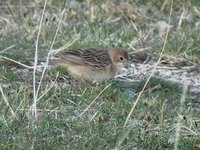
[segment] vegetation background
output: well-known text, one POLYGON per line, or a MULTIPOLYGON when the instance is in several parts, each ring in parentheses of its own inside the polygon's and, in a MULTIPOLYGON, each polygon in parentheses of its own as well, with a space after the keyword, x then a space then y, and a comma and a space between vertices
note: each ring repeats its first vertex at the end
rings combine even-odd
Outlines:
POLYGON ((0 7, 0 149, 113 149, 127 150, 134 149, 200 149, 200 98, 198 93, 194 93, 187 90, 187 84, 180 85, 160 79, 151 79, 138 99, 137 98, 147 79, 136 82, 129 82, 117 79, 96 85, 87 82, 83 84, 71 83, 67 72, 60 67, 48 67, 44 75, 42 67, 35 66, 28 61, 32 59, 44 59, 52 49, 99 47, 103 48, 116 47, 125 47, 130 53, 146 49, 150 49, 149 53, 154 60, 161 59, 164 63, 181 68, 189 65, 191 76, 199 74, 200 58, 200 0, 194 0, 123 0, 70 0, 0 0, 0 7), (132 112, 133 104, 139 100, 132 112))

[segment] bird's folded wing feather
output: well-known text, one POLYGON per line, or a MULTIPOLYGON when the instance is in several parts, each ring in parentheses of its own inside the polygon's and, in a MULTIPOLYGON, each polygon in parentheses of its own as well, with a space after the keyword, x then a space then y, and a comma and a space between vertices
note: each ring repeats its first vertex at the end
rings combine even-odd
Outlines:
POLYGON ((57 63, 70 63, 74 65, 89 65, 95 67, 97 69, 101 69, 106 67, 111 64, 111 61, 109 56, 107 52, 108 51, 92 48, 83 50, 79 49, 74 49, 61 52, 54 57, 57 57, 58 59, 57 63))
POLYGON ((81 56, 82 54, 80 50, 66 50, 68 51, 64 51, 60 52, 54 56, 58 59, 56 60, 58 64, 59 63, 65 64, 63 63, 74 65, 84 65, 85 63, 81 56))
POLYGON ((108 55, 107 51, 98 49, 91 49, 93 48, 85 50, 84 51, 82 54, 82 58, 84 59, 85 63, 86 63, 93 66, 98 69, 102 69, 106 67, 111 64, 111 61, 109 56, 108 55))

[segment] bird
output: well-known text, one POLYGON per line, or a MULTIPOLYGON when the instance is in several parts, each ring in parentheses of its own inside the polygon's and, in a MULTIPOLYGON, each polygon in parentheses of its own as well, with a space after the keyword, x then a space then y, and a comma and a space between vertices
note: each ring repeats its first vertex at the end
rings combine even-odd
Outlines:
POLYGON ((51 61, 55 64, 64 68, 72 75, 72 77, 84 79, 88 80, 99 81, 109 80, 114 78, 116 74, 121 68, 129 66, 128 58, 128 54, 127 50, 120 48, 101 49, 97 48, 87 48, 85 49, 70 49, 61 51, 53 55, 53 59, 49 60, 51 61))

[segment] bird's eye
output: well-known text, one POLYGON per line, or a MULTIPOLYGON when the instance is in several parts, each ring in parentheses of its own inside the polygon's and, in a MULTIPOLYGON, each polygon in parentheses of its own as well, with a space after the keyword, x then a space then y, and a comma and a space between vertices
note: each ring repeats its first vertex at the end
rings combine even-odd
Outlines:
POLYGON ((122 62, 124 59, 123 57, 119 57, 119 58, 122 62))

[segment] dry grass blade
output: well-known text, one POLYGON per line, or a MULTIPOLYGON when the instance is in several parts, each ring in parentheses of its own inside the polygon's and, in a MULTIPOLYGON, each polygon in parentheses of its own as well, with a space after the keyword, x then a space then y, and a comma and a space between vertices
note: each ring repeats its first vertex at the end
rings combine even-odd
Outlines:
POLYGON ((57 36, 57 34, 60 28, 63 16, 65 12, 65 7, 63 11, 62 10, 62 15, 59 22, 55 35, 49 51, 47 56, 46 60, 42 73, 39 84, 37 88, 36 95, 36 99, 38 97, 40 88, 45 74, 46 70, 48 66, 50 57, 52 52, 53 47, 57 36))
MULTIPOLYGON (((39 84, 37 88, 36 93, 33 94, 35 94, 34 103, 32 106, 32 108, 36 108, 36 104, 45 94, 46 96, 46 94, 53 86, 55 82, 55 80, 51 86, 49 86, 51 87, 47 89, 42 95, 38 97, 41 86, 46 70, 48 66, 49 61, 52 51, 57 35, 58 32, 60 28, 63 16, 65 12, 65 7, 64 10, 62 12, 61 18, 58 25, 56 32, 51 45, 50 49, 48 53, 44 67, 42 73, 39 84)), ((58 75, 57 73, 56 80, 58 76, 58 75)))
MULTIPOLYGON (((28 69, 34 69, 34 67, 33 66, 29 66, 27 65, 12 59, 7 57, 1 56, 0 57, 1 58, 15 63, 28 69)), ((37 69, 37 68, 36 67, 36 69, 37 69)))
POLYGON ((181 115, 183 111, 185 100, 186 95, 188 88, 188 84, 184 84, 183 88, 183 92, 182 96, 180 100, 180 106, 179 115, 178 122, 176 126, 175 140, 174 149, 176 150, 180 149, 177 147, 179 146, 178 142, 179 144, 180 135, 181 125, 182 115, 181 115))
POLYGON ((63 46, 58 49, 54 50, 52 50, 52 54, 56 54, 59 53, 59 52, 64 50, 68 48, 72 45, 78 40, 80 39, 80 36, 76 37, 75 39, 73 39, 67 43, 67 44, 63 46))
POLYGON ((10 110, 13 117, 16 118, 17 118, 17 117, 14 111, 10 105, 7 98, 4 93, 2 88, 0 84, 0 91, 3 99, 6 105, 10 110))
MULTIPOLYGON (((150 80, 153 74, 161 60, 163 56, 163 55, 166 45, 168 37, 169 29, 168 27, 167 30, 164 42, 162 49, 162 50, 158 59, 155 65, 154 66, 154 67, 151 72, 151 73, 142 89, 133 105, 133 106, 128 115, 124 124, 124 127, 127 125, 128 121, 136 106, 139 101, 142 94, 150 80)), ((170 24, 171 20, 172 11, 173 1, 174 0, 172 0, 170 13, 169 18, 168 24, 170 24)))
POLYGON ((45 3, 43 9, 42 15, 40 20, 39 29, 37 36, 36 44, 35 53, 34 63, 33 78, 33 102, 34 100, 31 111, 33 116, 35 117, 33 118, 37 118, 37 106, 36 108, 37 98, 36 83, 36 73, 38 61, 38 48, 40 35, 42 27, 42 24, 44 16, 45 9, 47 4, 47 0, 45 0, 45 3))
POLYGON ((111 86, 111 83, 107 85, 95 98, 88 106, 79 116, 81 117, 95 102, 103 92, 111 86))
POLYGON ((0 50, 0 54, 3 53, 8 50, 13 48, 15 45, 12 45, 10 46, 5 49, 1 51, 0 50))
POLYGON ((59 75, 59 74, 58 72, 54 81, 53 81, 49 88, 45 91, 44 92, 41 96, 37 98, 37 102, 50 91, 53 86, 54 86, 57 79, 59 75))

